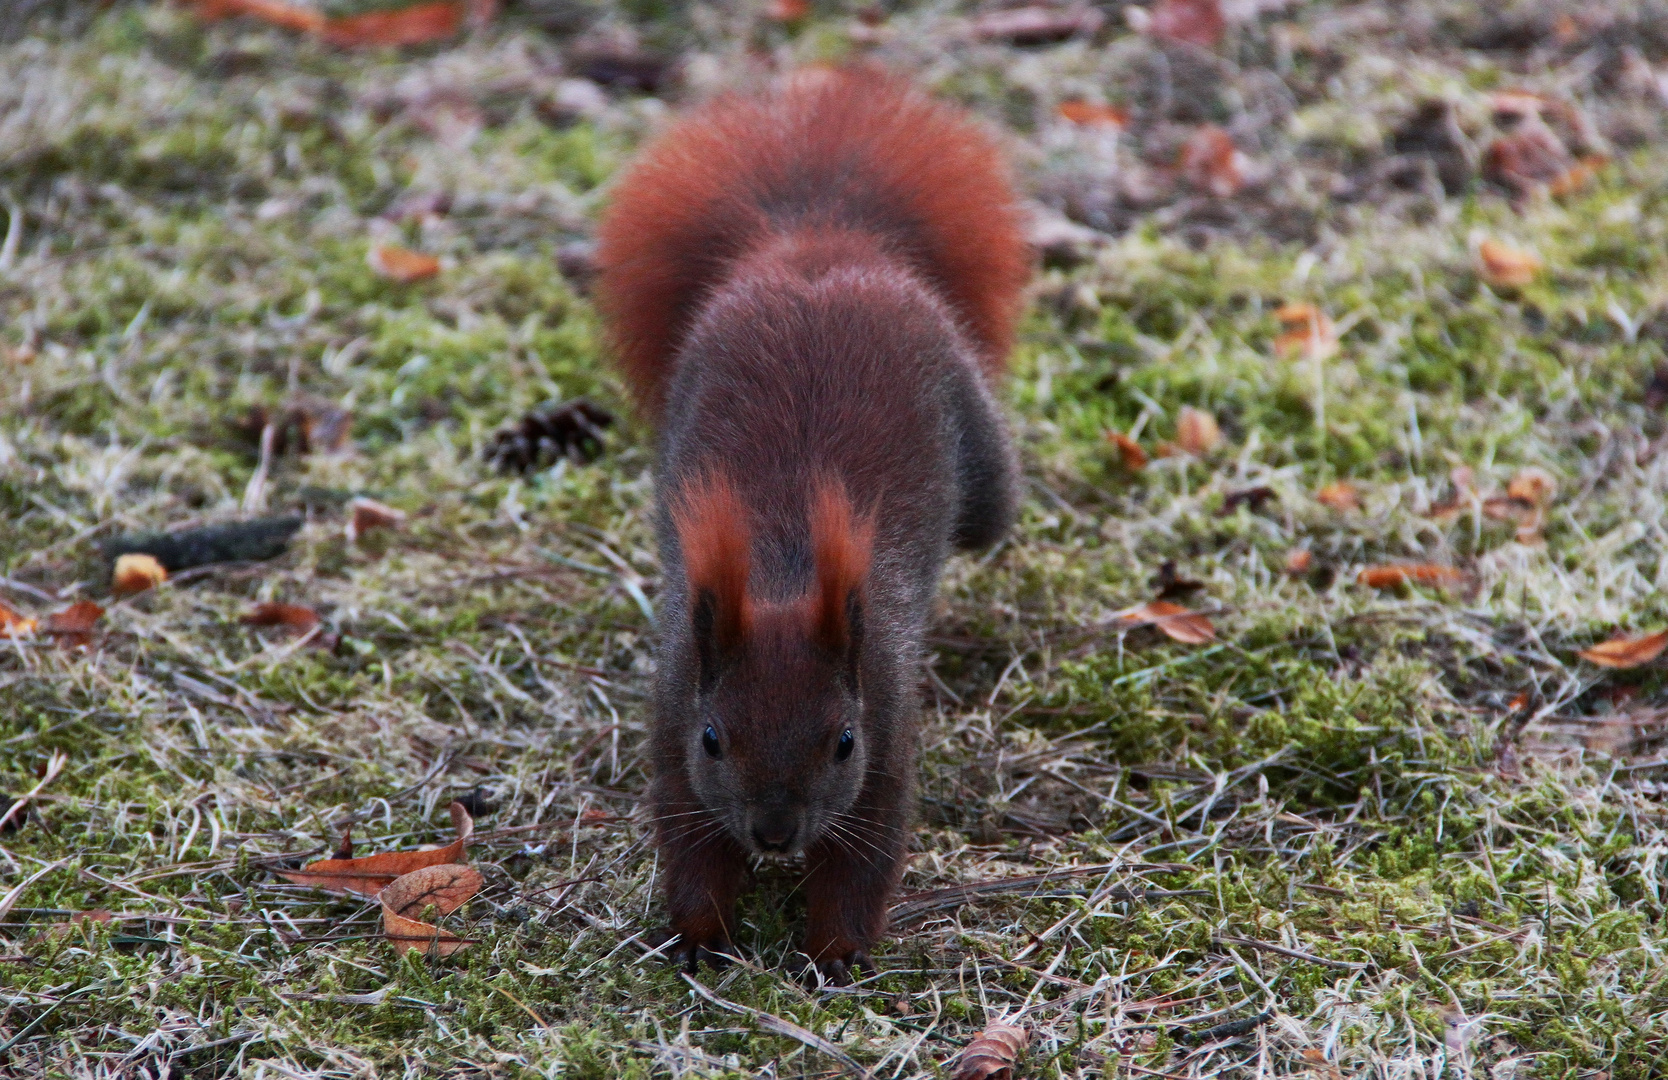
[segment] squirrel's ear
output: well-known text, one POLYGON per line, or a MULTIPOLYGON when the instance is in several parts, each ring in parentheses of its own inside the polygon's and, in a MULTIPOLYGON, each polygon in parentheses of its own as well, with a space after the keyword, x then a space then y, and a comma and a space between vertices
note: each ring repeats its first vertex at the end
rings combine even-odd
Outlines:
POLYGON ((747 586, 750 570, 750 526, 747 508, 726 476, 710 473, 690 482, 674 499, 673 516, 688 584, 693 634, 700 662, 702 688, 707 690, 716 679, 722 663, 739 648, 751 630, 752 612, 747 586))
POLYGON ((818 484, 811 506, 811 537, 816 569, 816 581, 811 599, 812 636, 822 648, 846 658, 853 679, 861 646, 864 610, 864 586, 871 560, 875 524, 872 516, 857 517, 842 483, 827 478, 818 484))

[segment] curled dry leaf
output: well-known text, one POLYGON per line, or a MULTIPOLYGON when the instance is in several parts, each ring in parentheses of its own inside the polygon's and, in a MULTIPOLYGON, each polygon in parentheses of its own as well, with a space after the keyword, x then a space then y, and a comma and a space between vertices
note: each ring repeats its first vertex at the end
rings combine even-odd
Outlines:
POLYGON ((1629 669, 1650 663, 1668 649, 1668 629, 1657 633, 1638 637, 1616 637, 1579 652, 1579 656, 1596 665, 1616 669, 1629 669))
POLYGON ((303 634, 317 626, 320 620, 318 614, 312 609, 303 605, 275 602, 260 603, 250 612, 239 619, 243 624, 261 627, 282 627, 303 634))
POLYGON ((141 553, 130 553, 117 556, 114 566, 112 584, 113 591, 119 595, 127 595, 142 592, 163 584, 167 579, 167 571, 154 555, 141 553))
POLYGON ((422 920, 420 916, 431 910, 436 918, 453 912, 482 889, 483 880, 479 872, 465 864, 437 864, 418 869, 397 878, 378 893, 382 911, 385 935, 400 954, 415 948, 442 956, 449 955, 469 942, 422 920))
POLYGON ((93 627, 104 613, 104 609, 94 602, 83 600, 73 604, 68 608, 48 615, 43 629, 47 634, 52 635, 64 646, 85 648, 90 647, 93 627))
POLYGON ((1478 250, 1479 270, 1484 281, 1492 287, 1506 289, 1518 289, 1531 284, 1539 274, 1543 266, 1542 260, 1532 252, 1512 247, 1491 239, 1481 242, 1478 250))
POLYGON ((1118 614, 1117 619, 1128 628, 1152 625, 1174 640, 1187 644, 1203 644, 1215 639, 1214 627, 1206 615, 1192 611, 1178 604, 1162 600, 1156 600, 1118 614))
POLYGON ((1106 437, 1118 450, 1122 467, 1131 472, 1138 471, 1145 467, 1148 461, 1147 454, 1135 439, 1121 432, 1109 431, 1106 437))
POLYGON ((15 637, 25 637, 34 635, 39 621, 32 617, 25 617, 4 603, 0 601, 0 636, 15 637))
POLYGON ((351 515, 346 527, 346 535, 350 543, 356 541, 358 537, 376 529, 401 527, 408 517, 406 513, 375 500, 359 496, 350 503, 351 515))
POLYGON ((1183 177, 1194 188, 1220 198, 1229 198, 1239 193, 1244 188, 1246 159, 1226 130, 1217 125, 1207 124, 1197 129, 1183 147, 1178 164, 1183 177))
POLYGON ((1159 0, 1152 10, 1146 24, 1146 32, 1159 40, 1188 44, 1207 49, 1213 48, 1220 42, 1227 26, 1220 0, 1159 0))
POLYGON ((1200 457, 1207 455, 1221 444, 1223 438, 1214 414, 1188 406, 1183 406, 1178 414, 1176 444, 1179 449, 1189 454, 1200 457))
POLYGON ((434 277, 439 273, 441 266, 437 257, 391 244, 375 244, 370 248, 367 258, 368 263, 379 275, 403 284, 410 283, 434 277))
POLYGON ((1080 126, 1092 128, 1110 128, 1122 130, 1128 127, 1130 117, 1128 111, 1116 106, 1074 100, 1061 103, 1057 109, 1058 115, 1069 122, 1080 126))
POLYGON ((1410 583, 1439 587, 1457 584, 1465 580, 1465 574, 1456 568, 1433 564, 1401 564, 1364 567, 1358 574, 1357 580, 1361 584, 1378 589, 1391 589, 1410 583))
POLYGON ((294 883, 313 886, 328 892, 340 894, 374 895, 399 877, 425 867, 458 862, 463 857, 467 842, 473 830, 473 819, 461 803, 453 802, 449 808, 458 836, 452 843, 443 847, 410 851, 383 853, 351 859, 330 859, 315 861, 297 871, 278 870, 273 872, 294 883))
POLYGON ((1537 118, 1522 123, 1517 131, 1500 136, 1490 143, 1484 155, 1483 172, 1487 178, 1509 189, 1520 198, 1543 186, 1553 184, 1570 171, 1574 163, 1562 140, 1542 121, 1537 118))
POLYGON ((1028 1044, 1030 1032, 1024 1027, 1000 1021, 989 1024, 960 1054, 951 1075, 952 1080, 1012 1080, 1015 1061, 1028 1044))
POLYGON ((1315 499, 1324 505, 1341 512, 1359 510, 1361 506, 1359 493, 1355 486, 1346 481, 1335 481, 1324 486, 1316 492, 1315 499))
POLYGON ((1285 572, 1290 576, 1299 577, 1307 574, 1313 565, 1313 556, 1311 550, 1304 548, 1298 548, 1290 551, 1285 560, 1285 572))
POLYGON ((1338 338, 1332 320, 1311 303, 1287 303, 1276 310, 1275 315, 1284 328, 1274 341, 1276 354, 1287 359, 1299 357, 1314 360, 1325 360, 1337 352, 1338 338))
POLYGON ((1522 501, 1538 509, 1546 506, 1556 492, 1557 485, 1553 477, 1546 471, 1537 467, 1529 466, 1519 471, 1508 484, 1507 491, 1508 497, 1522 501))
POLYGON ((1606 156, 1597 154, 1584 155, 1562 175, 1552 181, 1548 186, 1550 194, 1558 198, 1564 198, 1582 192, 1590 186, 1598 176, 1599 171, 1607 165, 1609 160, 1606 156))

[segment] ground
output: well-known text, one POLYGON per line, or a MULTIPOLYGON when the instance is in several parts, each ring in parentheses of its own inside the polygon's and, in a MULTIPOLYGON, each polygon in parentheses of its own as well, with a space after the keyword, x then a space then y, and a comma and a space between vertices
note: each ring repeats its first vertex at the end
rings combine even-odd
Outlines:
POLYGON ((0 837, 0 1063, 16 1076, 714 1075, 936 1077, 988 1021, 1014 1016, 1032 1032, 1020 1076, 1635 1077, 1668 1072, 1667 687, 1663 663, 1603 669, 1577 651, 1668 624, 1668 243, 1663 107, 1668 11, 1648 4, 1240 3, 1214 46, 1161 41, 1151 12, 1106 3, 1060 40, 1014 45, 950 2, 858 11, 829 0, 786 22, 754 7, 537 0, 444 45, 349 53, 245 20, 206 25, 174 5, 26 3, 0 26, 0 161, 0 601, 29 618, 90 598, 107 609, 85 648, 61 633, 0 637, 0 790, 34 798, 0 837), (584 291, 585 241, 616 167, 679 104, 787 64, 858 53, 901 68, 1000 128, 1053 237, 1005 394, 1022 448, 1028 496, 1011 540, 948 569, 922 684, 925 733, 914 857, 877 972, 846 989, 809 986, 789 973, 801 909, 788 871, 765 865, 744 908, 743 964, 689 981, 644 948, 659 911, 640 798, 656 585, 651 434, 630 417, 584 291), (359 853, 447 842, 455 797, 480 812, 468 855, 487 887, 446 924, 474 942, 448 958, 394 955, 373 905, 286 883, 272 872, 330 854, 350 825, 359 853), (285 555, 186 571, 157 589, 117 598, 103 544, 119 535, 271 515, 306 516, 285 555), (504 474, 482 456, 494 433, 535 407, 583 396, 622 415, 598 460, 504 474), (1120 617, 1178 576, 1215 637, 1184 643, 1120 617), (1552 131, 1555 167, 1529 180, 1490 146, 1528 127, 1552 131), (239 621, 263 600, 308 605, 324 620, 307 642, 239 621), (380 242, 440 255, 439 275, 402 285, 367 264, 380 242), (1523 285, 1482 269, 1484 241, 1538 256, 1523 285), (405 511, 403 526, 346 535, 356 495, 405 511), (1446 568, 1388 590, 1362 583, 1361 570, 1405 563, 1446 568), (1136 470, 1106 435, 1115 429, 1152 457, 1136 470))

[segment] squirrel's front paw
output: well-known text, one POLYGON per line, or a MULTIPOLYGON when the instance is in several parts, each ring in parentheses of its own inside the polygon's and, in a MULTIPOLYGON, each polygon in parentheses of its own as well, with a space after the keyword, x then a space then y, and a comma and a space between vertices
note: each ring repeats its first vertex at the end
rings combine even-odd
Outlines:
POLYGON ((871 973, 875 970, 873 962, 868 953, 860 948, 855 948, 841 954, 823 957, 803 966, 801 974, 809 979, 813 970, 823 983, 838 986, 849 985, 853 980, 857 971, 861 969, 871 973))
POLYGON ((662 950, 666 956, 692 975, 696 973, 700 964, 705 963, 717 971, 728 966, 735 958, 734 946, 724 937, 713 937, 703 940, 694 935, 683 934, 670 927, 660 927, 647 936, 646 941, 652 948, 662 950))

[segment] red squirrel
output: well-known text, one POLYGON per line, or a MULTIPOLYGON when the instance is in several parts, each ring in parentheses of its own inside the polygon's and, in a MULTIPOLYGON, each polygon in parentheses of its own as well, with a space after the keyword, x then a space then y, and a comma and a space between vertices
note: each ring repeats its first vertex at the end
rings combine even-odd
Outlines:
POLYGON ((671 126, 623 173, 598 231, 596 296, 622 371, 643 414, 658 428, 657 529, 664 570, 649 791, 666 892, 670 952, 689 969, 731 955, 735 904, 753 857, 802 854, 809 919, 803 950, 826 978, 845 982, 881 934, 908 848, 923 630, 947 555, 992 546, 1008 529, 1016 507, 1016 458, 991 386, 1002 376, 1031 267, 1016 197, 997 143, 965 114, 874 68, 801 70, 767 93, 722 95, 671 126))

